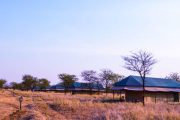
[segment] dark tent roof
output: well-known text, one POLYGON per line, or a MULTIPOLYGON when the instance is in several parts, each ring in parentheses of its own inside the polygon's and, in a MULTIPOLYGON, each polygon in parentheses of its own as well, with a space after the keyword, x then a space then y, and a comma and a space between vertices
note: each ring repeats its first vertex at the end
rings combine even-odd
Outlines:
MULTIPOLYGON (((90 83, 89 85, 89 83, 75 82, 68 88, 71 89, 87 89, 91 88, 89 87, 90 85, 92 89, 98 89, 96 90, 100 89, 100 90, 104 89, 102 85, 103 84, 90 83)), ((54 85, 49 88, 49 89, 54 90, 58 90, 59 89, 64 90, 64 86, 60 83, 61 84, 54 85)))
POLYGON ((102 89, 100 90, 104 89, 102 85, 103 84, 91 83, 84 83, 80 82, 76 82, 70 87, 73 88, 78 89, 76 88, 83 89, 90 89, 88 88, 97 89, 102 89))
POLYGON ((64 90, 64 86, 61 84, 55 84, 57 85, 53 85, 48 88, 52 90, 58 90, 56 89, 63 90, 64 90))
MULTIPOLYGON (((158 78, 146 77, 145 80, 145 86, 148 87, 157 87, 172 88, 180 88, 180 82, 176 81, 177 80, 168 79, 158 78)), ((128 77, 127 77, 124 79, 120 81, 115 83, 113 86, 116 87, 127 86, 138 87, 142 87, 143 83, 141 77, 139 76, 130 76, 128 77)))
POLYGON ((35 86, 34 89, 35 90, 40 90, 40 87, 39 86, 35 86))

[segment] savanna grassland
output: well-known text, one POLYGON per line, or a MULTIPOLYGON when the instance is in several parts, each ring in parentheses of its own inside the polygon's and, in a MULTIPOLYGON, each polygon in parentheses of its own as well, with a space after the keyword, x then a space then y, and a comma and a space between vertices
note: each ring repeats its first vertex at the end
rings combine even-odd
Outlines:
MULTIPOLYGON (((147 104, 144 108, 141 103, 128 103, 114 102, 110 102, 110 99, 112 99, 112 95, 71 95, 69 94, 65 95, 62 93, 46 92, 28 92, 8 90, 0 90, 0 120, 180 120, 180 104, 169 104, 165 103, 153 104, 147 104), (19 104, 18 100, 19 96, 23 96, 23 103, 21 112, 19 109, 19 104)), ((115 97, 118 98, 118 96, 115 97)))

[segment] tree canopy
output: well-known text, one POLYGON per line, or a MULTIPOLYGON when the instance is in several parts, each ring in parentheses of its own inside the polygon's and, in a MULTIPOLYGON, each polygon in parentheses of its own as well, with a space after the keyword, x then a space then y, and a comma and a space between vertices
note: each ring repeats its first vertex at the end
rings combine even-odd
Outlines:
POLYGON ((167 76, 164 78, 169 79, 173 79, 180 82, 180 76, 176 71, 175 73, 171 73, 167 76))
POLYGON ((37 78, 30 75, 24 75, 22 79, 24 81, 22 83, 25 90, 33 90, 37 84, 38 83, 37 78))
POLYGON ((111 70, 107 69, 102 69, 100 74, 99 75, 101 82, 105 87, 106 89, 106 94, 109 88, 110 90, 110 85, 111 85, 119 80, 121 76, 120 75, 115 73, 111 70))
POLYGON ((96 82, 98 78, 97 76, 97 72, 93 70, 86 70, 82 72, 81 73, 81 77, 82 77, 84 81, 88 81, 90 83, 96 82))
POLYGON ((4 88, 3 87, 6 83, 7 81, 4 79, 0 79, 0 88, 4 88))
POLYGON ((88 82, 89 84, 89 88, 92 92, 93 83, 99 83, 99 80, 97 79, 99 79, 97 75, 97 72, 93 70, 86 70, 82 72, 81 71, 81 76, 83 79, 83 80, 88 82))
POLYGON ((37 86, 41 89, 39 90, 45 89, 50 86, 50 81, 46 80, 48 79, 42 78, 40 79, 38 79, 38 81, 37 86))
POLYGON ((65 73, 61 73, 63 74, 59 74, 58 77, 61 81, 63 86, 64 86, 65 90, 65 95, 66 93, 66 92, 73 83, 79 79, 74 75, 72 75, 65 73))
POLYGON ((23 90, 24 88, 23 84, 22 83, 12 82, 11 81, 10 86, 12 89, 16 89, 23 90))

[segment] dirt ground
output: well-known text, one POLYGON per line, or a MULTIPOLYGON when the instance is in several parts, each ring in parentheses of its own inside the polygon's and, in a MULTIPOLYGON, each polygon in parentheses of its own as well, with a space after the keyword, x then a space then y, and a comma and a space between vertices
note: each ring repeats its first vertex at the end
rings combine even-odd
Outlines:
MULTIPOLYGON (((144 108, 141 103, 122 103, 118 101, 112 101, 112 95, 105 96, 107 95, 73 95, 69 94, 65 95, 63 93, 45 92, 34 92, 6 90, 0 90, 0 120, 180 120, 180 107, 179 103, 175 104, 167 104, 163 103, 159 104, 147 104, 144 108), (19 110, 19 97, 23 95, 22 110, 19 110)), ((115 95, 115 99, 119 99, 119 96, 115 95)))

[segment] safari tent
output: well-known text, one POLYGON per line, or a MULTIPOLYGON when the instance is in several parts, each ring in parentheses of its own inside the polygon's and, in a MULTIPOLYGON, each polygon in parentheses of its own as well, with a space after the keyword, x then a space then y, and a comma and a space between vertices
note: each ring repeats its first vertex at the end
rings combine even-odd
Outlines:
MULTIPOLYGON (((91 93, 104 92, 104 89, 102 84, 92 83, 75 82, 74 82, 70 87, 69 85, 68 91, 72 92, 72 94, 79 93, 91 93)), ((53 91, 60 92, 64 92, 65 88, 60 82, 59 84, 53 85, 47 88, 45 91, 53 91)))
MULTIPOLYGON (((145 102, 179 102, 180 83, 180 82, 176 81, 177 80, 158 78, 146 77, 145 80, 145 102)), ((125 101, 130 102, 143 101, 143 84, 142 80, 140 76, 130 76, 114 84, 112 89, 115 93, 119 93, 124 96, 125 100, 125 101)))
POLYGON ((102 84, 92 83, 86 83, 80 82, 76 82, 70 87, 70 91, 71 90, 73 94, 76 93, 91 93, 104 92, 104 89, 102 84))

